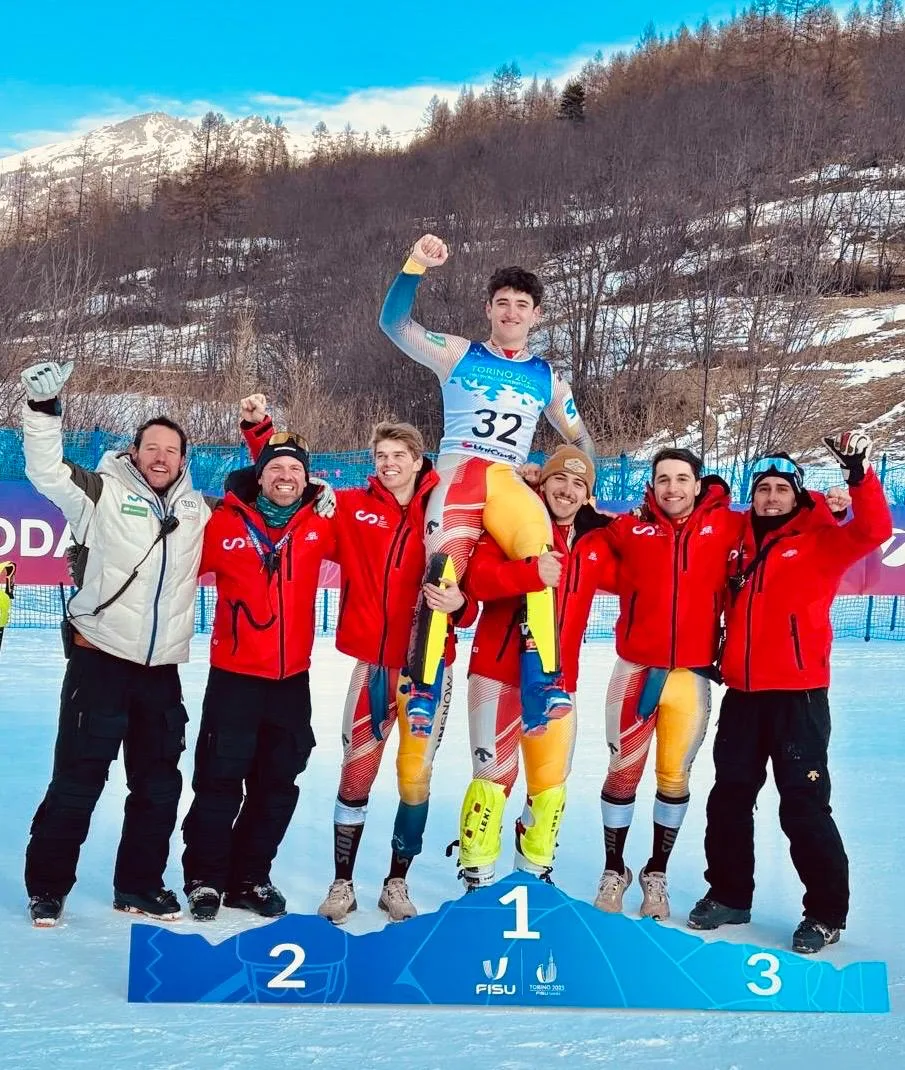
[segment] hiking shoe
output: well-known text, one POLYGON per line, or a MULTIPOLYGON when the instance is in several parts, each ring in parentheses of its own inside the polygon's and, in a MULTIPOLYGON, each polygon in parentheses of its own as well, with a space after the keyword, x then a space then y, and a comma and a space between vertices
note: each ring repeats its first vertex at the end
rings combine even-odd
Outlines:
POLYGON ((337 878, 331 884, 326 897, 317 910, 318 915, 337 925, 343 924, 347 919, 349 914, 357 909, 357 902, 353 884, 351 880, 337 878))
POLYGON ((733 908, 725 905, 709 897, 702 897, 690 911, 687 924, 690 928, 702 930, 713 930, 724 924, 745 924, 750 922, 750 909, 733 908))
POLYGON ((215 889, 200 882, 195 882, 187 896, 188 904, 191 915, 196 921, 206 921, 216 919, 221 903, 221 893, 215 889))
POLYGON ((625 872, 621 874, 614 870, 607 869, 602 874, 594 904, 595 908, 608 913, 621 913, 623 909, 623 898, 625 890, 632 883, 632 872, 627 866, 625 872))
POLYGON ((223 905, 231 908, 248 910, 264 917, 271 918, 286 915, 286 901, 282 894, 271 883, 257 884, 249 882, 241 885, 237 890, 227 892, 223 900, 223 905))
POLYGON ((792 940, 793 951, 803 954, 813 954, 822 950, 827 946, 838 942, 840 935, 840 929, 828 927, 812 918, 805 917, 794 932, 792 940))
POLYGON ((172 921, 181 919, 182 915, 181 909, 177 898, 173 891, 161 888, 155 891, 139 892, 125 892, 114 889, 114 908, 120 911, 145 915, 161 921, 172 921))
POLYGON ((649 871, 645 868, 639 872, 639 881, 643 894, 643 899, 640 911, 640 917, 649 917, 659 920, 666 920, 670 915, 670 908, 666 874, 659 871, 649 871))
POLYGON ((378 902, 378 907, 387 913, 389 920, 395 922, 407 920, 417 915, 417 909, 411 901, 405 880, 400 877, 393 877, 385 880, 378 902))
POLYGON ((33 895, 29 897, 28 912, 34 927, 54 927, 61 917, 66 896, 42 895, 33 895))

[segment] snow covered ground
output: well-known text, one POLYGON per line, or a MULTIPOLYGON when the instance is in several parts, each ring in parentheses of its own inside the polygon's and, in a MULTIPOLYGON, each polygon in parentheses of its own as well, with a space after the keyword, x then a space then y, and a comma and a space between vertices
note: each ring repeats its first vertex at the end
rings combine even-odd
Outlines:
MULTIPOLYGON (((825 957, 833 963, 883 959, 889 964, 890 1015, 705 1014, 383 1008, 129 1005, 125 1000, 130 919, 111 909, 111 872, 125 795, 121 763, 115 763, 81 858, 80 878, 67 903, 64 926, 38 931, 25 921, 21 870, 28 823, 49 778, 62 663, 56 632, 9 630, 0 657, 0 736, 5 767, 0 783, 0 940, 5 966, 0 969, 0 1067, 223 1070, 268 1066, 417 1070, 486 1067, 502 1070, 556 1066, 693 1067, 697 1070, 863 1066, 877 1070, 905 1066, 905 954, 900 907, 905 739, 901 700, 903 651, 897 644, 841 642, 836 647, 832 690, 834 806, 851 861, 853 899, 849 929, 825 957)), ((312 673, 317 749, 300 781, 302 792, 297 814, 275 865, 274 878, 296 913, 314 912, 332 877, 332 808, 341 753, 339 722, 350 662, 323 639, 317 642, 312 673)), ((606 756, 602 725, 602 698, 614 655, 610 641, 585 646, 579 702, 580 732, 556 872, 557 883, 574 897, 592 899, 601 867, 599 792, 606 756)), ((461 794, 470 775, 464 704, 464 665, 460 665, 449 727, 437 760, 425 849, 409 876, 413 896, 423 913, 460 894, 454 866, 443 850, 456 835, 461 794)), ((785 947, 800 913, 800 891, 776 817, 777 798, 769 781, 757 812, 757 887, 753 923, 728 934, 740 941, 785 947)), ((384 925, 375 903, 386 867, 396 799, 391 749, 375 789, 355 877, 360 910, 349 929, 361 933, 384 925)), ((692 806, 669 869, 675 926, 703 891, 703 808, 712 771, 709 749, 714 724, 693 772, 692 806)), ((650 768, 639 796, 626 859, 636 872, 648 856, 653 788, 650 768)), ((206 671, 206 638, 199 637, 182 678, 193 727, 197 726, 206 671)), ((226 909, 203 933, 216 941, 256 921, 226 909)), ((181 889, 178 832, 167 877, 170 887, 181 889)), ((507 814, 507 856, 511 846, 511 822, 520 807, 518 786, 507 814)), ((637 884, 626 895, 630 911, 638 908, 637 884)))

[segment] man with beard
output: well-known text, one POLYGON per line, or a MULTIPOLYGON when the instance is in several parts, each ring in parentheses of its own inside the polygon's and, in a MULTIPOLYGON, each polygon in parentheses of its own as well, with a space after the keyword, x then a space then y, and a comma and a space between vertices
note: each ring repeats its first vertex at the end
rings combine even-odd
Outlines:
POLYGON ((752 506, 733 557, 726 617, 726 641, 720 666, 728 688, 723 700, 714 748, 715 781, 708 800, 705 845, 709 890, 690 912, 688 926, 700 930, 749 922, 754 888, 754 808, 770 760, 779 796, 779 821, 789 842, 792 861, 805 888, 802 920, 792 936, 792 949, 810 955, 837 941, 846 924, 849 902, 848 859, 831 813, 828 747, 831 726, 828 696, 832 634, 829 611, 843 574, 854 563, 891 536, 891 515, 879 480, 870 466, 871 439, 863 432, 851 431, 825 439, 846 473, 854 513, 850 522, 838 525, 822 496, 804 490, 802 468, 783 452, 762 457, 753 465, 752 506))
POLYGON ((74 577, 79 588, 66 607, 64 645, 68 652, 51 782, 32 822, 24 872, 31 919, 39 928, 56 925, 76 877, 77 860, 111 764, 123 746, 128 794, 114 873, 114 907, 162 920, 180 918, 179 902, 162 883, 182 785, 178 764, 184 745, 186 720, 177 665, 188 660, 194 621, 196 579, 204 530, 211 513, 209 503, 192 486, 186 463, 186 433, 163 415, 140 426, 128 451, 106 453, 94 472, 63 459, 60 393, 75 365, 47 362, 27 368, 21 375, 27 398, 23 439, 27 475, 36 488, 62 510, 75 539, 74 577))

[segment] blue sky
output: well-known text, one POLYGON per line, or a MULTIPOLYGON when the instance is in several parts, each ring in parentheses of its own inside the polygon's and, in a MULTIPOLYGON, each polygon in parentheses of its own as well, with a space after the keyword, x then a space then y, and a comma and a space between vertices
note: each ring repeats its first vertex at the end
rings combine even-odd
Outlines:
POLYGON ((329 2, 314 7, 307 3, 193 0, 156 0, 138 5, 97 0, 21 4, 15 0, 0 0, 0 156, 75 135, 142 111, 159 110, 193 119, 212 106, 232 117, 250 114, 280 114, 295 130, 308 130, 322 117, 334 130, 350 120, 357 129, 373 129, 384 120, 394 131, 415 125, 433 91, 453 97, 463 83, 481 85, 501 63, 517 62, 526 76, 562 78, 596 51, 634 45, 649 21, 665 32, 685 21, 694 27, 706 16, 717 22, 737 9, 735 4, 705 0, 639 0, 635 3, 585 0, 522 0, 498 6, 466 0, 443 6, 419 0, 329 2))

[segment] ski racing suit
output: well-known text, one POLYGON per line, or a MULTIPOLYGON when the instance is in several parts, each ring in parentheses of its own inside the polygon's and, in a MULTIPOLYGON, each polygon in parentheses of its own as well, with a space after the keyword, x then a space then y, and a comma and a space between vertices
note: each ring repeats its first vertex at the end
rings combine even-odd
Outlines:
POLYGON ((467 596, 484 603, 473 644, 469 672, 468 710, 473 777, 464 797, 460 825, 460 863, 469 886, 491 883, 500 849, 503 812, 517 775, 519 746, 524 760, 527 796, 523 813, 516 823, 515 867, 543 876, 552 868, 558 827, 565 807, 566 787, 575 741, 577 713, 575 703, 582 641, 594 596, 600 590, 616 589, 612 555, 603 537, 603 527, 611 521, 587 506, 580 510, 573 525, 553 525, 553 547, 562 554, 563 571, 556 595, 564 684, 573 701, 568 715, 550 722, 543 734, 524 734, 520 690, 520 625, 524 593, 542 588, 535 561, 510 561, 488 533, 481 535, 466 572, 464 587, 467 596))
POLYGON ((617 659, 606 694, 606 738, 611 758, 601 794, 607 869, 622 873, 625 868, 622 853, 633 814, 636 793, 656 731, 656 794, 654 808, 654 845, 647 871, 663 872, 689 804, 689 771, 705 735, 711 707, 710 685, 720 640, 720 625, 728 573, 728 557, 741 529, 743 514, 729 510, 729 489, 720 478, 705 476, 693 513, 679 521, 670 518, 657 506, 652 489, 648 487, 641 516, 623 515, 606 528, 605 537, 617 561, 620 612, 615 631, 617 659))
MULTIPOLYGON (((411 312, 421 275, 410 260, 389 288, 380 317, 380 327, 405 354, 432 370, 440 378, 444 410, 444 430, 437 463, 439 482, 428 503, 425 542, 428 561, 445 563, 447 577, 462 578, 470 554, 482 531, 487 530, 509 559, 522 560, 542 553, 552 540, 551 522, 541 500, 517 475, 516 469, 527 461, 539 416, 543 413, 566 440, 594 457, 594 445, 577 412, 571 390, 545 359, 526 351, 509 356, 496 352, 489 344, 426 330, 412 319, 411 312)), ((554 598, 549 588, 527 595, 528 622, 540 659, 540 670, 550 683, 560 674, 556 646, 554 598)), ((422 658, 416 635, 410 661, 414 691, 420 701, 425 694, 424 729, 429 727, 431 702, 436 700, 434 683, 439 642, 422 658)), ((443 624, 431 625, 439 637, 446 633, 443 624)))

